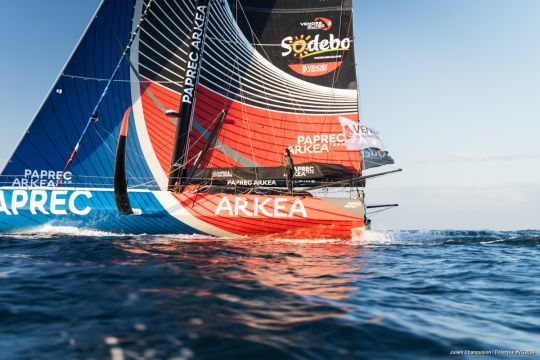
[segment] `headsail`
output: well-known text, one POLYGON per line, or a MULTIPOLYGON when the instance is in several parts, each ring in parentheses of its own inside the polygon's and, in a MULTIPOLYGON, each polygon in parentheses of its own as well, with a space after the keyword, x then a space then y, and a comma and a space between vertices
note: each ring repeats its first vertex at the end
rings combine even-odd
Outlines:
MULTIPOLYGON (((62 170, 115 69, 130 38, 134 24, 140 19, 134 19, 133 3, 126 1, 103 1, 79 43, 11 158, 2 172, 4 185, 23 186, 55 186, 62 170)), ((131 107, 129 64, 124 60, 98 110, 99 120, 81 143, 76 159, 66 173, 62 183, 63 186, 112 187, 116 143, 120 125, 125 112, 131 107)), ((152 183, 153 177, 145 161, 137 140, 136 131, 131 131, 128 141, 127 171, 129 175, 129 184, 152 183)))

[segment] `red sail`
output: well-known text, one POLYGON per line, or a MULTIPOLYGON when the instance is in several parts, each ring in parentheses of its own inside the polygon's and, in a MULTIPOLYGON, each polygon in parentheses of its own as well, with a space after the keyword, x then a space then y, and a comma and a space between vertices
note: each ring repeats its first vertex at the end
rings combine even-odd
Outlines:
MULTIPOLYGON (((312 162, 343 165, 353 173, 360 172, 360 151, 349 151, 346 145, 347 135, 340 121, 342 117, 358 123, 358 110, 352 22, 352 8, 337 0, 326 0, 324 8, 309 1, 264 1, 245 1, 212 2, 196 104, 188 158, 192 164, 203 148, 222 109, 228 111, 213 148, 205 154, 201 164, 202 168, 271 167, 284 165, 284 149, 289 148, 296 164, 312 162)), ((187 60, 190 26, 195 10, 189 1, 183 1, 183 11, 171 12, 167 1, 156 1, 141 34, 138 53, 132 59, 143 81, 139 90, 142 106, 135 109, 135 119, 143 119, 150 146, 143 145, 146 157, 155 157, 164 177, 169 171, 177 119, 166 115, 167 110, 178 108, 187 60)))

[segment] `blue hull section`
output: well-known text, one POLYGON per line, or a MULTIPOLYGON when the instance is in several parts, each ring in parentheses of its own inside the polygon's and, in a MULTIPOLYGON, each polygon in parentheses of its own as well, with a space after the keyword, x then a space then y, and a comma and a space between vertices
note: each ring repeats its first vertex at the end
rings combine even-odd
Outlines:
POLYGON ((33 229, 44 225, 77 227, 117 233, 132 234, 201 234, 201 232, 183 223, 170 215, 159 202, 153 193, 148 191, 138 192, 129 192, 130 200, 134 209, 144 209, 143 213, 139 215, 120 215, 117 210, 113 191, 78 190, 50 189, 29 190, 9 188, 0 189, 0 233, 10 233, 33 229))

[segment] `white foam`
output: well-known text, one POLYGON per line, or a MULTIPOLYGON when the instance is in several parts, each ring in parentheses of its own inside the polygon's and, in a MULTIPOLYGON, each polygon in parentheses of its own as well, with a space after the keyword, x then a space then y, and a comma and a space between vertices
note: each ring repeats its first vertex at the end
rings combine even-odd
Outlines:
POLYGON ((323 244, 332 243, 351 242, 347 240, 333 239, 291 239, 285 238, 279 239, 273 239, 263 240, 266 241, 273 242, 271 241, 278 242, 296 244, 323 244))
POLYGON ((360 239, 356 240, 353 240, 353 242, 363 245, 388 245, 393 244, 402 243, 399 236, 399 233, 392 231, 383 231, 365 230, 360 239))
POLYGON ((101 231, 87 228, 82 228, 66 226, 45 225, 37 227, 12 233, 8 235, 19 237, 30 237, 35 238, 35 237, 58 236, 76 236, 99 237, 124 236, 127 236, 128 234, 117 233, 101 231))
POLYGON ((163 235, 154 235, 151 237, 158 238, 166 238, 172 240, 192 241, 205 240, 226 240, 226 238, 219 238, 212 236, 208 235, 194 234, 167 234, 163 235))
POLYGON ((3 271, 5 272, 0 272, 0 279, 6 279, 10 277, 10 273, 11 274, 14 272, 12 271, 3 271))
POLYGON ((365 230, 360 238, 351 240, 337 239, 298 239, 282 238, 270 239, 266 241, 269 241, 296 244, 339 244, 362 245, 382 244, 386 245, 391 244, 401 243, 398 232, 390 231, 379 231, 365 230))

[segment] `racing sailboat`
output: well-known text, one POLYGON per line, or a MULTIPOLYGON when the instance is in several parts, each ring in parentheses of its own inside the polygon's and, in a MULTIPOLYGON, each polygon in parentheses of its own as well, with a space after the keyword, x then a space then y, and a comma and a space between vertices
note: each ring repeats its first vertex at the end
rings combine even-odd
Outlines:
POLYGON ((46 225, 73 226, 133 234, 204 234, 223 237, 268 236, 312 238, 348 238, 362 233, 365 223, 364 184, 367 177, 362 172, 359 114, 354 51, 352 0, 103 0, 76 48, 3 171, 0 192, 0 232, 11 232, 46 225))

